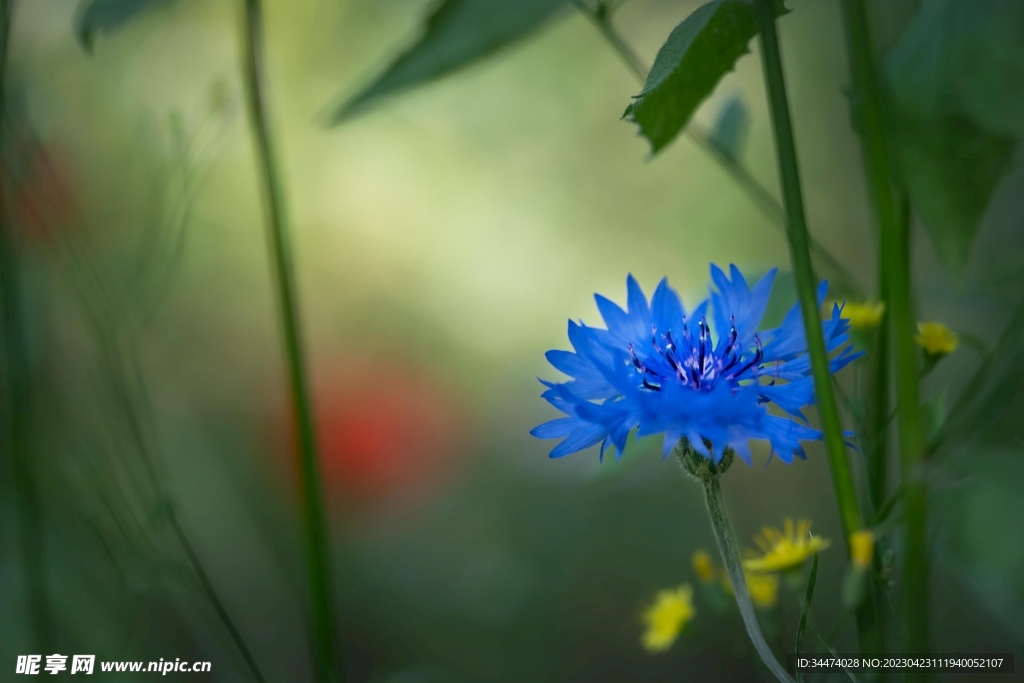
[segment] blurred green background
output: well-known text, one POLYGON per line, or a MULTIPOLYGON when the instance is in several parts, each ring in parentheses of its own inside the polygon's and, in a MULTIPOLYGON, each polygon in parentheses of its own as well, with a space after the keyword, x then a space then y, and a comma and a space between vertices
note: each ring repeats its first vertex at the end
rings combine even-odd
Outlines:
MULTIPOLYGON (((716 612, 697 595, 697 617, 671 651, 651 656, 640 647, 640 614, 658 589, 694 581, 689 556, 713 543, 699 488, 646 440, 601 466, 591 451, 554 461, 528 430, 555 414, 540 398, 536 377, 555 379, 543 351, 567 347, 566 318, 599 324, 593 292, 624 302, 626 273, 634 273, 648 294, 665 274, 690 305, 706 296, 709 262, 738 264, 748 275, 790 262, 783 235, 705 151, 683 136, 657 158, 618 115, 640 87, 584 16, 566 9, 529 40, 443 80, 388 101, 332 129, 324 122, 333 105, 361 89, 412 36, 430 5, 419 0, 277 0, 266 3, 269 94, 294 239, 306 338, 316 391, 333 548, 334 588, 350 682, 755 680, 760 674, 737 614, 716 612)), ((84 54, 72 34, 74 2, 35 0, 18 5, 10 49, 7 86, 22 115, 19 211, 33 391, 33 445, 40 481, 54 652, 95 653, 100 660, 211 659, 213 681, 250 680, 159 511, 173 505, 221 597, 271 681, 309 681, 302 549, 284 370, 250 135, 240 101, 237 3, 181 0, 157 8, 84 54), (154 490, 139 454, 146 450, 164 490, 154 490)), ((780 25, 811 229, 871 293, 875 244, 848 100, 844 40, 838 0, 793 0, 780 25)), ((996 191, 963 280, 945 277, 926 238, 914 239, 920 315, 993 342, 1021 291, 1023 178, 1019 159, 996 191)), ((845 561, 827 461, 819 444, 804 462, 736 465, 724 483, 740 542, 787 517, 813 517, 815 531, 837 542, 823 554, 813 617, 825 633, 840 619, 838 595, 845 561)), ((992 581, 965 577, 955 549, 934 580, 935 651, 1021 651, 1024 602, 1019 580, 1001 593, 1002 614, 987 612, 974 596, 992 581)), ((695 117, 709 127, 729 99, 739 96, 752 114, 741 162, 768 188, 777 188, 774 154, 755 43, 695 117)), ((5 666, 32 647, 12 481, 0 475, 0 656, 5 666)), ((666 34, 700 3, 631 0, 617 13, 617 24, 649 64, 666 34)), ((987 568, 1012 576, 1024 555, 1004 517, 1024 508, 1013 490, 992 504, 979 526, 1006 551, 987 568)), ((924 397, 959 391, 978 358, 966 345, 925 380, 924 397)), ((784 591, 777 613, 777 643, 792 643, 800 610, 795 597, 784 591)), ((852 621, 840 623, 837 648, 855 650, 852 621)), ((783 276, 775 316, 794 299, 783 276)), ((953 509, 968 517, 978 505, 954 495, 953 509)), ((841 377, 850 392, 862 378, 856 366, 841 377)))

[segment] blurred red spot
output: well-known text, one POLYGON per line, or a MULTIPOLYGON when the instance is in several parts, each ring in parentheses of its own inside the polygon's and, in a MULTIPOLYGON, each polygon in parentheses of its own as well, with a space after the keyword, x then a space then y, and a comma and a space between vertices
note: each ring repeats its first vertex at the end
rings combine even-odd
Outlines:
POLYGON ((458 445, 459 421, 454 402, 448 392, 435 380, 413 370, 326 373, 316 383, 315 400, 322 469, 327 488, 375 498, 400 491, 429 489, 441 482, 451 470, 458 445))
POLYGON ((74 167, 70 156, 56 143, 41 143, 28 133, 23 133, 16 139, 14 156, 5 160, 4 168, 0 172, 0 179, 9 189, 17 224, 23 236, 30 242, 48 242, 54 237, 55 231, 63 228, 76 218, 77 209, 74 186, 71 179, 74 175, 74 167))

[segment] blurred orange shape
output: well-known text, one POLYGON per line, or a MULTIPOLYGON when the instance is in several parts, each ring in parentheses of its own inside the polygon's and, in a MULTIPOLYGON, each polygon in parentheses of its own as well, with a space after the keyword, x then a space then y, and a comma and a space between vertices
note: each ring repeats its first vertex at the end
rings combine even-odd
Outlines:
POLYGON ((370 372, 364 370, 328 372, 316 384, 315 396, 318 436, 325 485, 329 492, 341 490, 364 497, 375 498, 402 491, 430 489, 442 482, 451 471, 459 442, 459 419, 455 402, 445 388, 422 372, 405 368, 370 372))

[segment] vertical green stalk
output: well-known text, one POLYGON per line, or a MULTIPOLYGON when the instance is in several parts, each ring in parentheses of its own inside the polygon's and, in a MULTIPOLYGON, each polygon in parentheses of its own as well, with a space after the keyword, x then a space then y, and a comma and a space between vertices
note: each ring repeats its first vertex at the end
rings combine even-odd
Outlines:
POLYGON ((263 74, 263 26, 260 0, 244 0, 245 26, 243 64, 247 106, 256 145, 262 194, 266 208, 274 272, 279 302, 294 415, 298 433, 312 619, 315 679, 320 683, 343 679, 343 669, 336 643, 330 586, 329 555, 330 551, 318 472, 317 446, 300 331, 297 297, 281 186, 272 146, 263 74))
MULTIPOLYGON (((887 299, 887 317, 893 340, 894 363, 903 483, 906 491, 904 505, 907 524, 905 563, 903 578, 905 601, 903 612, 906 620, 905 649, 906 653, 927 653, 929 649, 928 624, 928 570, 925 533, 926 519, 926 494, 920 471, 923 448, 923 436, 919 410, 920 405, 917 354, 913 339, 913 316, 910 278, 909 223, 898 216, 886 144, 882 95, 874 62, 867 10, 864 0, 844 0, 843 5, 864 155, 869 187, 874 204, 881 237, 881 268, 885 278, 884 289, 887 299)), ((930 676, 923 670, 908 672, 907 681, 925 680, 930 676)))
POLYGON ((847 460, 846 449, 822 329, 816 294, 817 284, 810 257, 809 242, 793 134, 782 66, 772 0, 756 0, 762 51, 762 59, 777 150, 780 174, 787 219, 787 234, 811 362, 819 414, 822 424, 838 504, 847 542, 851 534, 863 526, 851 472, 847 460))
MULTIPOLYGON (((889 379, 888 338, 889 334, 888 315, 886 311, 879 322, 879 325, 873 336, 869 358, 865 421, 866 453, 868 481, 872 509, 877 510, 886 500, 888 493, 887 469, 888 453, 889 379)), ((886 301, 887 297, 882 268, 878 268, 880 272, 880 301, 886 301)), ((882 257, 880 252, 879 256, 880 264, 882 257)))
MULTIPOLYGON (((866 389, 864 422, 866 467, 871 516, 875 515, 887 498, 889 395, 888 312, 884 312, 873 337, 868 364, 869 376, 866 389)), ((872 575, 868 585, 868 600, 873 601, 873 609, 869 611, 859 607, 857 613, 857 625, 862 646, 874 653, 884 652, 887 639, 886 609, 882 603, 882 588, 872 575)), ((883 255, 879 245, 879 297, 882 302, 887 300, 884 270, 881 265, 883 255)), ((878 575, 881 567, 880 553, 875 553, 872 563, 874 575, 878 575)), ((879 670, 878 683, 884 683, 888 678, 886 670, 879 670)))
POLYGON ((701 478, 704 489, 706 505, 718 547, 732 585, 735 598, 749 637, 762 661, 777 679, 783 683, 795 683, 775 657, 763 636, 747 587, 737 542, 726 512, 718 475, 712 474, 701 478))
MULTIPOLYGON (((878 260, 881 300, 887 302, 884 233, 895 231, 899 220, 886 149, 882 106, 864 0, 844 0, 843 4, 852 79, 854 84, 856 113, 864 160, 866 177, 880 235, 878 260)), ((870 403, 867 418, 869 476, 873 505, 880 505, 887 498, 886 465, 885 461, 887 441, 885 436, 888 413, 888 322, 892 316, 887 309, 877 334, 873 350, 869 393, 870 403)))
MULTIPOLYGON (((10 455, 18 509, 30 617, 35 647, 49 652, 51 634, 50 621, 50 607, 46 587, 42 509, 31 444, 31 383, 27 335, 21 289, 20 260, 17 241, 8 214, 7 187, 0 187, 0 304, 2 311, 3 344, 5 353, 5 403, 7 418, 4 433, 5 449, 10 455)), ((0 0, 0 127, 6 126, 6 71, 13 0, 0 0)))

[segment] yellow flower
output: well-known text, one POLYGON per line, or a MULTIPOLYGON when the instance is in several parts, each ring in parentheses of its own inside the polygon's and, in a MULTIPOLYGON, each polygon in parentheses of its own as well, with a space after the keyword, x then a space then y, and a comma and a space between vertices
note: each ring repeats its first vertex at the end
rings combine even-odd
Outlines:
POLYGON ((885 311, 886 307, 885 302, 867 302, 860 304, 847 302, 843 309, 843 317, 848 318, 852 329, 859 330, 866 330, 876 327, 880 322, 885 311))
POLYGON ((854 532, 850 538, 851 559, 854 565, 858 568, 864 570, 870 567, 872 561, 875 541, 874 533, 867 529, 854 532))
MULTIPOLYGON (((777 603, 779 583, 778 575, 772 574, 759 574, 745 571, 744 574, 747 585, 748 593, 754 605, 759 608, 766 609, 774 607, 777 603)), ((723 589, 730 595, 734 593, 732 584, 727 574, 723 572, 720 578, 723 589)))
POLYGON ((711 556, 706 550, 699 549, 693 553, 692 562, 693 568, 699 580, 703 583, 710 583, 715 580, 717 572, 715 564, 711 556))
POLYGON ((955 351, 959 343, 959 336, 945 325, 938 322, 918 322, 918 329, 919 334, 915 336, 915 340, 930 356, 943 356, 955 351))
POLYGON ((653 653, 666 651, 671 647, 687 623, 695 617, 696 613, 692 601, 692 586, 683 583, 678 588, 659 591, 654 602, 641 616, 647 627, 641 638, 641 643, 646 650, 653 653))
POLYGON ((792 519, 784 519, 785 533, 776 528, 764 527, 760 536, 755 536, 754 540, 763 551, 763 555, 759 555, 754 551, 748 551, 749 558, 743 562, 745 570, 753 572, 778 572, 796 569, 812 556, 830 546, 830 540, 810 535, 811 520, 800 520, 795 526, 792 519))

